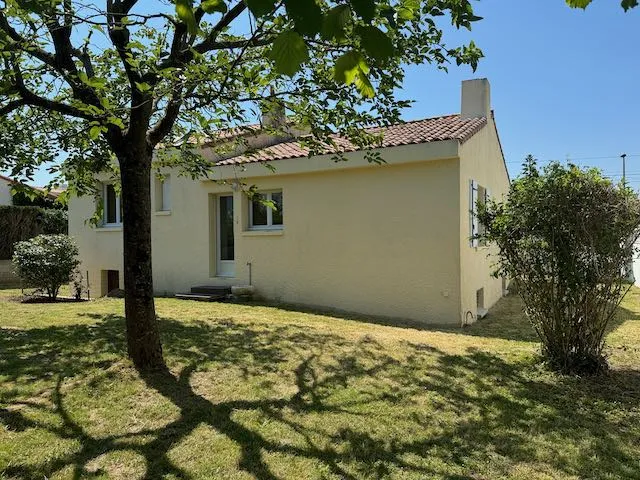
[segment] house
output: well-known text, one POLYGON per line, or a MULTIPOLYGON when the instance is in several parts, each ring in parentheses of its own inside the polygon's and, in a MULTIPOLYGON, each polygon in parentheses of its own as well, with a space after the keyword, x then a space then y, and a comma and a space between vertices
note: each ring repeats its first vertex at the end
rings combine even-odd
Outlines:
MULTIPOLYGON (((194 286, 226 287, 251 284, 260 296, 272 300, 431 323, 467 324, 484 314, 504 293, 504 281, 491 277, 493 249, 469 238, 482 229, 475 215, 476 201, 491 196, 501 199, 508 191, 509 179, 490 103, 490 88, 487 79, 463 81, 461 113, 404 123, 376 130, 383 134, 382 146, 376 150, 387 163, 380 165, 368 161, 364 153, 344 139, 335 139, 343 147, 346 161, 336 162, 331 153, 313 156, 291 137, 260 141, 265 145, 254 155, 236 155, 220 160, 212 149, 202 152, 218 164, 210 178, 193 180, 166 170, 164 180, 152 177, 152 220, 154 288, 159 296, 189 291, 194 286), (277 211, 247 197, 239 184, 255 185, 263 198, 276 204, 277 211), (264 167, 267 161, 274 169, 264 167)), ((118 195, 107 179, 99 187, 105 207, 102 225, 95 229, 85 221, 95 213, 96 199, 89 197, 71 199, 69 212, 70 232, 78 242, 84 271, 88 271, 93 291, 103 294, 123 284, 121 219, 118 195)))
POLYGON ((54 203, 58 197, 64 190, 64 188, 60 188, 49 190, 42 187, 36 187, 30 186, 18 181, 2 175, 0 175, 0 206, 22 205, 23 206, 40 206, 48 208, 61 208, 54 203), (28 197, 24 192, 20 191, 16 192, 12 191, 15 185, 18 185, 25 189, 37 191, 39 195, 33 199, 28 197))
POLYGON ((13 205, 13 202, 11 190, 14 181, 8 177, 0 175, 0 206, 8 206, 13 205))

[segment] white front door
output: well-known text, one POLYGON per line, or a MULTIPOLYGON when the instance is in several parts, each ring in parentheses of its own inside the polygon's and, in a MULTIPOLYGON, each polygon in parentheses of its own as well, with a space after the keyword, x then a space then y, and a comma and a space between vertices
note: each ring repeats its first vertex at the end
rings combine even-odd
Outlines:
POLYGON ((217 248, 217 268, 216 272, 217 276, 231 277, 235 276, 234 248, 234 228, 233 195, 222 195, 217 197, 216 219, 217 223, 217 248))

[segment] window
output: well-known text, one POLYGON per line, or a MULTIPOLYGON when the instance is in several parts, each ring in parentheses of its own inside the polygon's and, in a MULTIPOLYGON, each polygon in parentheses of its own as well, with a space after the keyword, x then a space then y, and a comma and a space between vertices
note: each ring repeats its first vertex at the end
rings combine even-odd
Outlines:
POLYGON ((469 199, 470 203, 469 207, 470 229, 470 246, 475 247, 482 246, 486 246, 486 242, 477 238, 477 236, 485 233, 485 226, 478 220, 478 206, 487 202, 490 197, 490 193, 488 189, 478 184, 475 180, 470 180, 470 186, 469 199))
POLYGON ((121 225, 122 221, 122 210, 120 197, 116 192, 113 184, 104 184, 103 191, 103 225, 108 226, 121 225))
POLYGON ((278 229, 283 227, 283 195, 281 191, 276 191, 272 192, 266 192, 254 194, 249 206, 249 229, 278 229))
POLYGON ((158 178, 155 179, 155 194, 156 198, 155 202, 156 206, 156 211, 169 212, 171 211, 171 177, 168 175, 162 179, 158 178))

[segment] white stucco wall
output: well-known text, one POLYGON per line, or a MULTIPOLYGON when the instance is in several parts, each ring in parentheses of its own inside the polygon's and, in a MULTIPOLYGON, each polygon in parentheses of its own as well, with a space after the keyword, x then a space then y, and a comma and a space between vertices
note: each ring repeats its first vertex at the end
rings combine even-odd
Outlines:
POLYGON ((497 251, 495 246, 485 246, 471 247, 469 241, 470 235, 469 186, 470 180, 475 180, 482 186, 489 189, 492 197, 497 200, 503 199, 509 191, 509 179, 493 119, 489 117, 487 126, 462 145, 460 152, 460 229, 462 233, 459 240, 461 256, 461 301, 460 320, 464 323, 470 323, 476 320, 477 302, 476 293, 481 287, 484 291, 484 308, 489 309, 503 296, 503 279, 492 278, 491 274, 495 260, 493 256, 497 251))
POLYGON ((12 205, 11 184, 7 181, 0 177, 0 206, 7 205, 12 205))

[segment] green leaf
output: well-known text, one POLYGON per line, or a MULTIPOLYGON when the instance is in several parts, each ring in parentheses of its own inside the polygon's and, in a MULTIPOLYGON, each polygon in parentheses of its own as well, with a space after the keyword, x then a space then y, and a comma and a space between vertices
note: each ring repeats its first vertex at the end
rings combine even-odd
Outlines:
POLYGON ((329 10, 325 16, 324 19, 321 33, 323 38, 328 40, 335 39, 339 41, 345 39, 345 27, 352 21, 351 8, 345 4, 343 5, 339 5, 329 10))
POLYGON ((568 5, 573 8, 580 8, 584 9, 590 4, 592 0, 566 0, 567 5, 568 5))
POLYGON ((626 11, 632 8, 636 8, 639 4, 638 0, 622 0, 621 3, 622 8, 626 11))
POLYGON ((256 18, 261 17, 270 13, 274 10, 275 6, 275 0, 244 0, 247 6, 256 18))
POLYGON ((353 50, 346 53, 337 59, 334 69, 334 79, 339 83, 348 85, 354 82, 357 75, 361 71, 368 73, 369 69, 362 55, 358 52, 353 50))
POLYGON ((200 6, 204 12, 210 14, 215 12, 226 13, 227 11, 227 7, 226 3, 222 0, 203 0, 200 6))
POLYGON ((92 140, 96 140, 99 137, 103 130, 103 127, 99 125, 95 125, 90 128, 89 132, 89 136, 92 140))
POLYGON ((419 17, 420 9, 420 0, 402 0, 399 5, 397 11, 398 20, 407 21, 411 21, 419 17))
POLYGON ((302 64, 309 59, 308 48, 301 35, 294 31, 284 31, 275 40, 269 54, 270 58, 274 60, 275 64, 275 70, 279 73, 291 76, 298 72, 302 64))
POLYGON ((387 35, 378 28, 373 26, 358 26, 357 32, 361 39, 362 45, 368 55, 378 60, 386 60, 394 55, 395 51, 392 41, 387 35))
POLYGON ((152 88, 148 83, 144 82, 135 82, 136 86, 139 91, 143 93, 148 91, 152 88))
POLYGON ((375 16, 376 10, 376 5, 375 0, 350 0, 352 7, 355 12, 361 19, 367 23, 371 22, 375 16))
POLYGON ((288 16, 294 22, 296 31, 304 35, 312 36, 320 32, 323 20, 322 10, 315 0, 284 0, 286 11, 288 16))
POLYGON ((178 17, 182 22, 186 24, 189 34, 194 35, 197 33, 198 27, 196 19, 193 10, 192 0, 175 0, 176 9, 176 13, 178 17))
POLYGON ((373 98, 375 94, 375 90, 374 90, 373 86, 368 78, 368 76, 361 71, 359 71, 355 78, 354 83, 357 89, 361 95, 367 98, 373 98))

